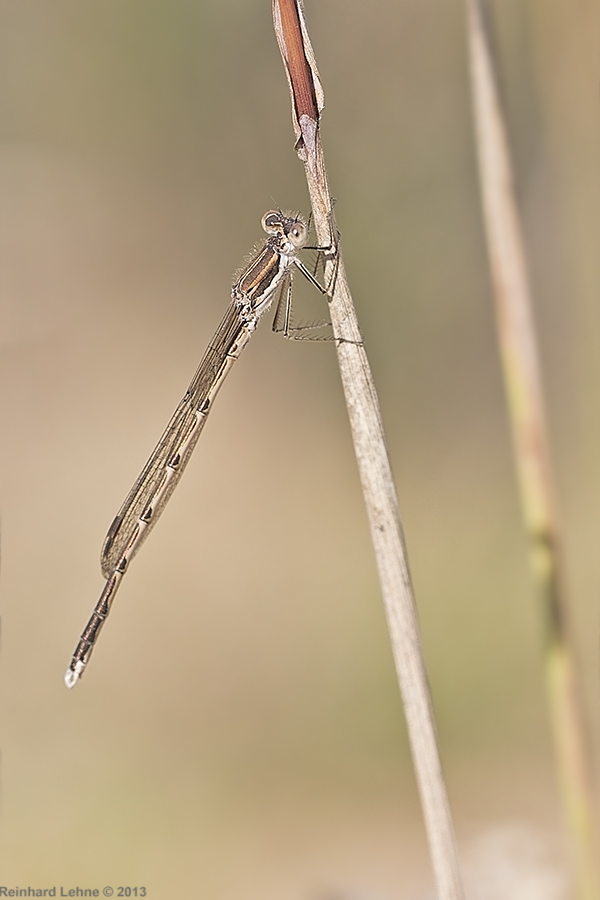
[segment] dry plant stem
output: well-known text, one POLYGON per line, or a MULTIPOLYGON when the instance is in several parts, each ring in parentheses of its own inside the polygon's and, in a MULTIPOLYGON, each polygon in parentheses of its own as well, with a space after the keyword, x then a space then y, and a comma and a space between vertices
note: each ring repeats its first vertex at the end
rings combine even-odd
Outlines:
MULTIPOLYGON (((337 347, 340 369, 386 611, 397 672, 405 707, 410 742, 421 798, 434 871, 440 900, 459 900, 463 895, 450 813, 437 744, 431 701, 422 652, 414 599, 396 496, 377 397, 344 270, 343 260, 339 257, 330 311, 337 347)), ((300 0, 272 0, 275 28, 290 87, 297 152, 304 163, 318 241, 326 247, 336 232, 319 134, 319 117, 323 104, 323 94, 300 0)))
POLYGON ((488 24, 482 0, 467 0, 472 89, 485 223, 496 302, 497 323, 523 509, 534 579, 544 612, 545 626, 544 656, 548 696, 563 798, 574 850, 575 872, 580 900, 598 900, 597 849, 594 845, 593 797, 589 775, 590 766, 579 690, 568 636, 566 602, 562 573, 560 529, 555 501, 542 395, 540 373, 522 237, 515 197, 507 138, 499 97, 488 24))

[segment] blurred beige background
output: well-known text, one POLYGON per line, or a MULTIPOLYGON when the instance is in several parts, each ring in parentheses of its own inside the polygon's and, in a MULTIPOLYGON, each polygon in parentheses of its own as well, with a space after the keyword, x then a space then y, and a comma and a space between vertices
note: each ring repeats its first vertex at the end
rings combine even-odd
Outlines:
MULTIPOLYGON (((308 211, 301 165, 293 153, 288 94, 265 0, 0 0, 0 508, 2 523, 2 857, 0 883, 10 887, 145 886, 149 897, 251 900, 431 900, 434 894, 403 720, 332 345, 288 343, 263 326, 226 384, 183 482, 127 578, 83 683, 68 693, 61 679, 102 585, 98 557, 106 530, 182 394, 227 303, 232 275, 260 235, 260 217, 272 205, 308 211)), ((410 555, 446 773, 470 898, 564 899, 568 896, 566 851, 554 778, 540 667, 540 624, 530 588, 494 333, 492 302, 478 200, 461 2, 306 0, 307 16, 327 98, 322 132, 347 266, 382 405, 410 555)), ((599 749, 600 522, 599 183, 599 10, 591 0, 498 0, 494 6, 503 79, 540 332, 575 625, 592 739, 599 749)))

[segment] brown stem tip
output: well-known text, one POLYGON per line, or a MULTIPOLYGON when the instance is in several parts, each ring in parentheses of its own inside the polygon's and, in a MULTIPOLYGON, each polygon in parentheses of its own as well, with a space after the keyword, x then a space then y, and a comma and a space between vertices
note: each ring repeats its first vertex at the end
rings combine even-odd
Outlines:
POLYGON ((305 24, 302 0, 273 0, 273 15, 276 35, 286 71, 292 100, 294 128, 298 142, 302 137, 301 121, 304 115, 317 125, 324 105, 324 97, 314 55, 305 24))

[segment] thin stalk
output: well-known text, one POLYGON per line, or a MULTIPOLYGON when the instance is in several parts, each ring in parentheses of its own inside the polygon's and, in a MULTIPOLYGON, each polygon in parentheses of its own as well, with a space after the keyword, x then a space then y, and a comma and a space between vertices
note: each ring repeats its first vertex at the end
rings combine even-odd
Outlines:
POLYGON ((468 21, 472 89, 483 208, 496 305, 497 326, 514 446, 522 509, 535 588, 541 602, 544 621, 544 667, 562 798, 573 850, 574 875, 580 900, 599 900, 599 885, 594 829, 589 754, 582 711, 582 703, 569 636, 567 602, 563 573, 561 528, 556 505, 535 332, 523 241, 513 184, 512 169, 486 12, 482 0, 466 0, 468 21))
MULTIPOLYGON (((421 799, 434 872, 440 900, 460 900, 463 895, 449 805, 440 761, 430 694, 423 657, 416 611, 396 493, 386 446, 378 400, 338 246, 338 259, 328 261, 329 274, 336 268, 330 311, 343 386, 385 607, 397 674, 404 703, 410 743, 421 799)), ((304 165, 318 242, 325 246, 337 235, 319 133, 319 122, 324 103, 323 92, 306 24, 301 0, 272 0, 275 29, 289 84, 297 152, 304 165)))

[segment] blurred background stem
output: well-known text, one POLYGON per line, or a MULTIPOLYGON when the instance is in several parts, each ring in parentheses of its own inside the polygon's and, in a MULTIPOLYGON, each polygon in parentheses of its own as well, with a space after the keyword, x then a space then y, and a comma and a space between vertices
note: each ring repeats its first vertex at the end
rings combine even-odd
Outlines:
POLYGON ((573 850, 573 863, 578 899, 597 900, 599 894, 589 753, 583 714, 583 704, 574 662, 568 624, 567 600, 563 573, 561 528, 556 505, 542 392, 540 370, 523 241, 514 191, 512 169, 491 44, 489 17, 484 0, 467 0, 472 88, 483 207, 489 255, 496 300, 497 326, 518 476, 532 572, 544 619, 544 662, 547 691, 562 797, 573 850))

